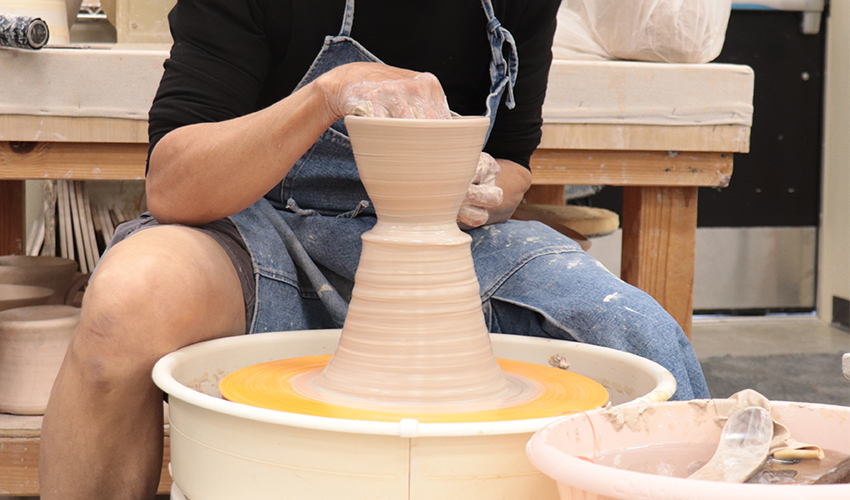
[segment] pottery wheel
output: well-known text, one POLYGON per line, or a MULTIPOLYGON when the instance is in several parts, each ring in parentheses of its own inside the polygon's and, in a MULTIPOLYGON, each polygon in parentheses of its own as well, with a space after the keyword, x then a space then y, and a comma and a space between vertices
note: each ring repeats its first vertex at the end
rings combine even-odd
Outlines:
POLYGON ((330 354, 286 359, 254 365, 231 373, 220 382, 219 387, 224 399, 256 407, 323 417, 377 421, 398 421, 404 418, 415 418, 423 423, 451 423, 505 421, 552 417, 579 411, 586 411, 605 405, 608 400, 608 393, 600 384, 585 376, 548 366, 512 360, 498 359, 499 366, 506 375, 533 384, 537 389, 529 400, 493 409, 465 411, 462 405, 430 409, 397 407, 380 409, 369 403, 352 407, 352 401, 334 401, 325 395, 316 394, 309 389, 310 382, 322 371, 330 358, 330 354))

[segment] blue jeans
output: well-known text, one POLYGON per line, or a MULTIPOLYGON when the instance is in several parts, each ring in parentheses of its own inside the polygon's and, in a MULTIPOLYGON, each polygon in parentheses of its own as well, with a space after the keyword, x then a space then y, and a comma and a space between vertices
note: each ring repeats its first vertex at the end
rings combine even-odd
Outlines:
MULTIPOLYGON (((480 287, 483 312, 491 332, 525 335, 581 342, 622 350, 653 360, 668 369, 677 380, 678 387, 673 399, 709 398, 709 394, 699 363, 685 334, 673 318, 649 295, 617 278, 571 240, 542 224, 535 222, 508 221, 471 230, 471 250, 480 287)), ((345 311, 335 305, 348 299, 360 255, 360 235, 374 226, 376 220, 373 216, 335 217, 313 214, 303 215, 275 210, 268 202, 262 201, 232 217, 251 251, 257 277, 257 304, 252 332, 339 327, 345 311), (299 269, 288 256, 294 251, 308 255, 316 269, 299 269), (320 294, 326 283, 337 292, 320 294)))

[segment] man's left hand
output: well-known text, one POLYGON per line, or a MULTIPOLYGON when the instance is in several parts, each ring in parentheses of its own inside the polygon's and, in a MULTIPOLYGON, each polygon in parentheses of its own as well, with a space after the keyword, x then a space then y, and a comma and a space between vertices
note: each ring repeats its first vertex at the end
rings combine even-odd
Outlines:
POLYGON ((460 228, 467 229, 485 225, 490 217, 489 209, 493 209, 501 204, 503 200, 503 190, 495 184, 501 173, 500 164, 489 154, 482 152, 479 159, 477 168, 457 217, 460 228))

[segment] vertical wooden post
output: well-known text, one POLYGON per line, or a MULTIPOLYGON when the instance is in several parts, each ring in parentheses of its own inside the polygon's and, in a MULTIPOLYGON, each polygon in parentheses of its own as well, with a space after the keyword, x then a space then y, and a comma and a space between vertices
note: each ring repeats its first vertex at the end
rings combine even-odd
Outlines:
POLYGON ((566 203, 565 196, 565 190, 564 185, 532 185, 526 193, 524 197, 526 202, 536 204, 559 205, 563 205, 566 203))
POLYGON ((697 187, 649 187, 638 186, 624 188, 622 260, 622 279, 648 293, 658 301, 679 324, 690 339, 692 319, 695 240, 697 209, 697 187))
POLYGON ((19 255, 24 253, 25 231, 24 190, 24 181, 18 181, 0 180, 0 255, 19 255))

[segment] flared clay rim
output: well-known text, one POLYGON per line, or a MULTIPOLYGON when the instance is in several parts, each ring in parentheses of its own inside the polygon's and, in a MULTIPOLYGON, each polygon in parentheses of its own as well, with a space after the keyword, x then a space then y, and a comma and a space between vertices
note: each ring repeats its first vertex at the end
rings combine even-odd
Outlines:
POLYGON ((454 116, 450 119, 422 119, 400 118, 368 117, 353 115, 347 115, 344 119, 345 123, 380 125, 409 128, 467 128, 469 127, 489 125, 489 118, 480 116, 454 116))
MULTIPOLYGON (((526 446, 527 455, 533 465, 549 477, 565 485, 598 495, 606 495, 611 498, 628 498, 635 496, 632 492, 667 492, 670 498, 729 499, 754 499, 769 498, 773 500, 845 500, 850 492, 850 485, 844 484, 825 485, 729 483, 664 476, 626 470, 594 463, 558 449, 547 442, 546 434, 550 432, 568 433, 573 431, 558 429, 574 420, 586 423, 590 416, 598 413, 598 408, 585 413, 559 417, 535 433, 526 446), (631 491, 621 491, 625 486, 631 491)), ((687 406, 698 400, 690 401, 669 401, 657 403, 666 407, 687 406)), ((801 404, 796 402, 772 401, 772 407, 777 408, 801 404)), ((831 405, 805 403, 814 410, 821 408, 844 408, 831 405)))
MULTIPOLYGON (((388 435, 406 437, 441 437, 532 433, 563 417, 559 416, 513 421, 462 423, 421 423, 416 418, 404 419, 398 422, 386 422, 342 419, 290 413, 253 407, 232 402, 197 391, 177 381, 171 373, 183 362, 209 350, 234 349, 246 342, 279 342, 282 336, 309 335, 312 339, 328 341, 321 335, 339 334, 340 330, 307 330, 286 332, 270 332, 259 335, 247 335, 217 339, 188 346, 165 356, 156 363, 152 372, 152 379, 158 387, 170 396, 188 404, 222 414, 252 421, 310 429, 361 434, 388 435)), ((653 400, 660 397, 668 398, 675 392, 676 384, 672 375, 658 364, 632 354, 591 345, 546 339, 546 343, 563 342, 565 347, 579 351, 595 351, 602 350, 613 359, 628 359, 632 362, 645 367, 658 384, 654 391, 634 401, 653 400)), ((493 339, 504 339, 518 343, 533 342, 534 339, 508 334, 490 334, 493 339)))

